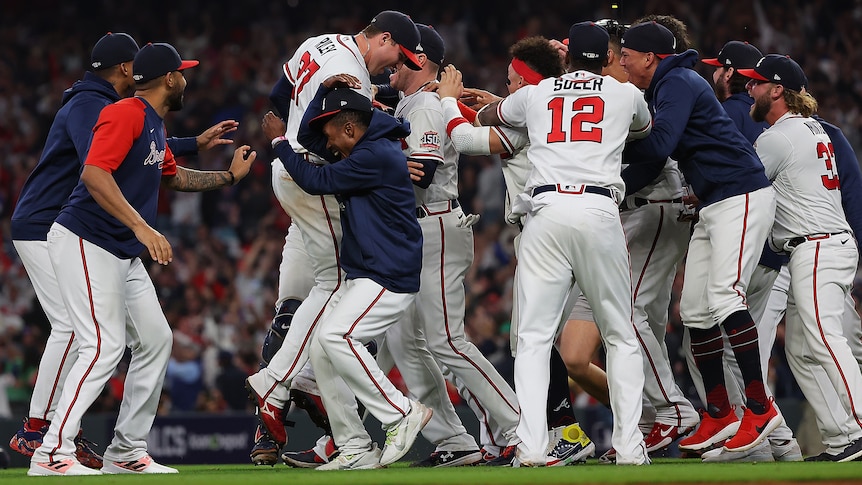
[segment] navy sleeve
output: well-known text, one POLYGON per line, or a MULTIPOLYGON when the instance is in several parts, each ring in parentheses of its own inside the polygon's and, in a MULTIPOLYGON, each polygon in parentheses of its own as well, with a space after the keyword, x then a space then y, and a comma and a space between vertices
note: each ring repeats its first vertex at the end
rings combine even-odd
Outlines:
POLYGON ((421 188, 426 189, 429 187, 433 180, 434 175, 438 166, 437 161, 425 159, 421 160, 411 159, 412 160, 421 163, 423 167, 424 176, 417 181, 412 182, 416 185, 421 188))
POLYGON ((629 165, 622 171, 621 175, 626 187, 626 196, 636 193, 650 184, 659 177, 663 169, 667 162, 667 158, 661 159, 649 159, 645 156, 637 152, 636 145, 642 140, 638 140, 629 143, 624 150, 623 155, 623 163, 629 165))
POLYGON ((291 99, 292 99, 293 86, 287 78, 283 74, 273 87, 269 96, 269 98, 280 118, 287 122, 289 112, 291 99))
POLYGON ((846 218, 857 238, 862 237, 862 171, 852 146, 839 128, 819 120, 824 127, 832 141, 837 171, 839 177, 842 202, 846 218))
POLYGON ((275 146, 275 152, 288 172, 290 173, 294 180, 303 190, 312 195, 337 194, 349 194, 373 188, 379 185, 381 178, 380 170, 381 165, 370 149, 354 148, 354 152, 348 157, 336 163, 325 165, 316 165, 305 161, 302 156, 294 152, 288 143, 282 142, 275 146))
POLYGON ((166 140, 168 146, 175 156, 181 156, 196 155, 198 152, 197 142, 196 137, 186 137, 182 138, 172 137, 166 140))
POLYGON ((652 129, 649 135, 645 138, 632 143, 632 149, 638 153, 637 157, 632 158, 631 163, 654 163, 657 159, 665 160, 673 154, 685 129, 692 112, 695 100, 695 96, 690 85, 682 78, 670 77, 661 82, 661 89, 656 90, 655 106, 652 129))
POLYGON ((320 85, 316 94, 305 110, 297 135, 297 141, 309 151, 332 163, 339 159, 327 148, 327 137, 319 130, 311 129, 309 122, 314 118, 322 114, 322 107, 325 96, 329 93, 330 89, 320 85))
POLYGON ((394 88, 389 84, 376 84, 377 90, 377 97, 387 98, 398 97, 398 90, 394 88))
POLYGON ((68 117, 66 121, 66 129, 68 135, 75 147, 81 165, 86 160, 93 132, 101 111, 111 101, 99 99, 100 100, 85 100, 75 105, 73 109, 68 109, 68 117))

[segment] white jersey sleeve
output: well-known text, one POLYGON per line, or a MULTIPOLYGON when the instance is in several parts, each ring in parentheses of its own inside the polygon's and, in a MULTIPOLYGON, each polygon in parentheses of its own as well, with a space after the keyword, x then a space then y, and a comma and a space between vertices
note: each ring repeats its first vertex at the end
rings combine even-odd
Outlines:
POLYGON ((792 156, 793 146, 787 135, 778 130, 770 130, 766 129, 755 141, 754 147, 765 169, 766 175, 771 181, 775 179, 792 156))
POLYGON ((293 97, 287 122, 285 137, 294 149, 301 153, 307 151, 295 140, 304 111, 314 97, 321 83, 328 78, 337 74, 350 74, 358 78, 361 84, 360 93, 371 99, 372 95, 370 77, 364 61, 352 36, 335 34, 326 34, 310 38, 303 42, 288 62, 283 65, 284 74, 293 86, 293 97))
POLYGON ((506 125, 512 127, 523 127, 527 126, 527 113, 529 105, 529 100, 531 92, 536 88, 531 85, 522 87, 499 102, 497 106, 497 113, 500 120, 506 125))
POLYGON ((652 117, 648 105, 639 89, 629 83, 623 83, 623 86, 628 87, 636 91, 637 94, 633 96, 633 110, 634 114, 633 118, 626 141, 630 141, 645 138, 651 132, 652 126, 652 117))

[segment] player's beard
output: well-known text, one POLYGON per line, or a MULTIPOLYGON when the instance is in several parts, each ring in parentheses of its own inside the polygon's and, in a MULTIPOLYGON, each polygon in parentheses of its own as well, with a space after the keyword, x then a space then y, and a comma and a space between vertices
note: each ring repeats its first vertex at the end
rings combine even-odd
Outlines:
POLYGON ((184 89, 178 85, 177 85, 174 91, 170 93, 167 99, 169 111, 180 111, 183 107, 183 99, 184 89))
POLYGON ((755 101, 750 110, 750 115, 753 120, 757 122, 762 122, 766 120, 766 117, 770 110, 772 101, 768 96, 761 96, 756 98, 755 97, 755 101))

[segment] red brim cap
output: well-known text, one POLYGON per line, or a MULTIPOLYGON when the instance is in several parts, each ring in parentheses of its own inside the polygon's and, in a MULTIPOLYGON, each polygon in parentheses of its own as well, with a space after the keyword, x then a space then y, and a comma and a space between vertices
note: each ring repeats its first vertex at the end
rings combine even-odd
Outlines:
POLYGON ((403 46, 399 44, 399 47, 402 53, 406 56, 407 60, 404 64, 410 69, 416 71, 420 71, 422 68, 419 60, 416 54, 403 46))
POLYGON ((182 60, 181 64, 177 70, 182 70, 200 65, 198 60, 182 60))
POLYGON ((718 67, 723 67, 723 64, 716 58, 711 58, 709 59, 702 59, 701 63, 702 62, 708 65, 710 65, 718 67))
POLYGON ((739 69, 737 72, 743 76, 754 79, 769 82, 770 80, 761 75, 754 70, 756 69, 739 69))
POLYGON ((341 111, 341 109, 325 112, 309 120, 309 126, 314 129, 318 130, 322 129, 322 127, 329 119, 333 117, 341 111))

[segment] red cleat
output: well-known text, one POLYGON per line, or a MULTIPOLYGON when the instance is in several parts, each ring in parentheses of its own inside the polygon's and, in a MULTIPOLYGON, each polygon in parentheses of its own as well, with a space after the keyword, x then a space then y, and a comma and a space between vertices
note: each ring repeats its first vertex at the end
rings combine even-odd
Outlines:
POLYGON ((276 406, 267 402, 260 396, 247 379, 246 386, 250 400, 256 405, 256 414, 260 424, 269 436, 273 439, 280 449, 287 443, 287 435, 284 424, 284 411, 276 406))
POLYGON ((680 441, 679 448, 682 451, 702 451, 714 446, 715 444, 726 440, 735 434, 740 426, 740 423, 732 409, 725 417, 715 418, 705 411, 701 411, 701 422, 696 432, 680 441))
POLYGON ((650 453, 664 449, 671 445, 674 441, 690 432, 693 428, 689 427, 680 427, 656 422, 649 433, 644 440, 647 452, 650 453))
POLYGON ((725 442, 724 449, 731 452, 742 451, 746 451, 756 446, 760 443, 774 430, 783 422, 783 418, 774 404, 774 400, 771 396, 767 403, 769 406, 764 414, 755 414, 749 408, 745 408, 742 420, 737 432, 733 437, 725 442))

